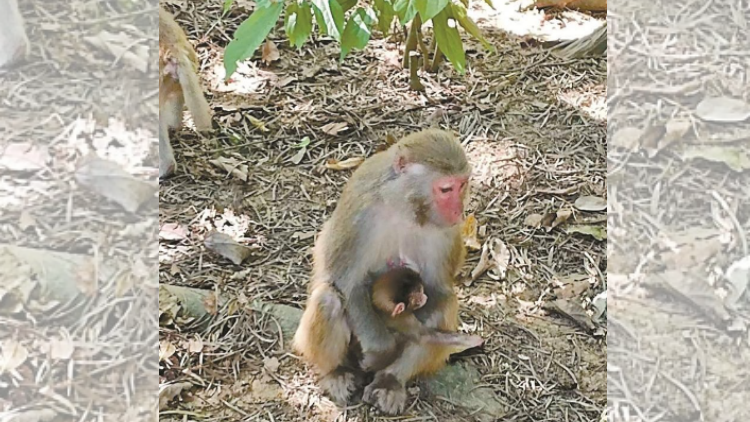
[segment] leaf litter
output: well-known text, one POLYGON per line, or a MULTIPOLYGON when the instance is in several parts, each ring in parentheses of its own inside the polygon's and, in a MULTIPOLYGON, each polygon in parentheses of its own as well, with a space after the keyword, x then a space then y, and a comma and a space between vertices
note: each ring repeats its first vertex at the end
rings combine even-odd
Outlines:
MULTIPOLYGON (((176 151, 184 172, 161 185, 160 223, 190 227, 188 240, 160 242, 161 284, 211 292, 195 307, 214 314, 206 334, 219 341, 206 341, 199 355, 188 350, 198 320, 186 316, 195 304, 160 295, 160 339, 171 342, 177 350, 160 370, 160 386, 185 380, 195 384, 188 393, 200 400, 180 400, 184 390, 169 401, 168 411, 210 414, 218 421, 236 420, 239 414, 224 403, 277 420, 331 420, 344 415, 319 393, 311 373, 289 354, 289 339, 279 333, 284 320, 247 308, 252 297, 301 309, 306 299, 312 246, 323 222, 329 217, 349 176, 366 159, 410 132, 435 126, 454 131, 465 146, 474 170, 463 241, 468 244, 467 261, 457 277, 462 319, 468 330, 488 340, 485 353, 457 359, 478 370, 491 393, 509 399, 504 418, 555 420, 574 414, 585 420, 599 419, 606 403, 605 345, 565 317, 546 312, 542 305, 554 300, 549 294, 565 276, 581 274, 581 262, 591 258, 600 271, 606 271, 605 243, 567 234, 564 228, 571 223, 596 225, 592 216, 584 215, 571 205, 580 196, 605 197, 606 122, 584 116, 578 108, 557 102, 561 95, 591 103, 606 115, 606 61, 551 62, 544 51, 525 49, 482 22, 489 41, 504 55, 487 56, 477 41, 466 42, 480 51, 465 79, 442 67, 439 74, 420 74, 425 93, 408 92, 408 73, 381 61, 398 44, 375 38, 364 52, 352 52, 341 65, 337 45, 319 40, 301 55, 279 34, 271 33, 280 57, 269 65, 260 60, 247 61, 239 71, 253 87, 247 94, 223 89, 210 92, 222 130, 232 134, 196 142, 191 130, 180 131, 176 151), (233 266, 218 253, 206 254, 189 240, 218 231, 230 235, 229 248, 242 247, 249 234, 258 239, 252 246, 254 258, 233 266), (234 177, 217 178, 216 166, 209 161, 232 155, 248 163, 247 181, 234 177), (531 396, 497 378, 501 373, 514 373, 544 387, 531 396), (536 231, 522 223, 532 213, 550 219, 545 229, 536 231), (565 400, 574 379, 591 379, 575 401, 565 400), (249 220, 241 227, 223 216, 230 212, 249 220), (207 386, 218 380, 229 388, 224 394, 207 386), (548 365, 551 352, 562 365, 548 365), (267 131, 260 131, 254 121, 262 121, 267 131), (568 335, 574 329, 582 336, 568 335)), ((441 420, 473 421, 484 417, 452 401, 435 400, 420 382, 420 399, 410 395, 410 413, 418 417, 432 415, 441 420)), ((193 33, 210 34, 210 43, 225 45, 220 31, 211 31, 219 17, 217 11, 203 4, 181 9, 177 20, 193 33)), ((589 289, 574 298, 593 315, 592 298, 605 287, 599 273, 591 278, 589 289)), ((386 420, 357 405, 348 411, 348 418, 386 420)), ((243 17, 241 13, 221 18, 222 31, 230 33, 243 17)), ((201 72, 207 86, 218 86, 221 76, 210 71, 201 72)), ((498 12, 480 11, 493 18, 517 11, 502 6, 498 12)), ((221 64, 210 54, 204 58, 205 70, 221 64)), ((242 85, 239 76, 232 86, 242 85)))

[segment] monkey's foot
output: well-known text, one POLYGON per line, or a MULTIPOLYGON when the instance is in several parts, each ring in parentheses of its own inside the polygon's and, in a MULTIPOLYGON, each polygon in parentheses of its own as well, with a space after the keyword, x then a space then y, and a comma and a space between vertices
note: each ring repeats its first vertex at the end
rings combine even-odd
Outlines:
POLYGON ((356 379, 355 374, 343 368, 339 368, 319 379, 319 385, 331 399, 334 402, 341 405, 345 405, 356 387, 356 379))
POLYGON ((374 381, 364 389, 363 401, 376 406, 381 411, 387 414, 392 415, 400 414, 404 409, 406 403, 407 395, 405 387, 398 381, 394 375, 381 372, 377 374, 374 381))
POLYGON ((173 159, 172 161, 160 161, 159 172, 159 179, 162 180, 167 178, 174 174, 174 172, 176 167, 176 163, 173 159))

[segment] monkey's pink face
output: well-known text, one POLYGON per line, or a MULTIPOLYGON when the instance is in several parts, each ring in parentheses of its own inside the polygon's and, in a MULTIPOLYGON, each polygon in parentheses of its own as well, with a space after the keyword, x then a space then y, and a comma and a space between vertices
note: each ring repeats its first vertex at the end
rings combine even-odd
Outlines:
POLYGON ((432 187, 433 199, 439 215, 443 218, 446 223, 451 226, 460 222, 463 215, 463 203, 464 193, 467 187, 468 181, 468 177, 464 176, 445 176, 435 180, 432 187))

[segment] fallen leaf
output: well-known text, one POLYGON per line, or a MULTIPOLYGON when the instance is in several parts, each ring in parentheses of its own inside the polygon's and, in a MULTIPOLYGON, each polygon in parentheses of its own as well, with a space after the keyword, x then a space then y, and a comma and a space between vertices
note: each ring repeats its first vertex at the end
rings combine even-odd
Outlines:
POLYGON ((748 285, 750 282, 750 256, 747 256, 731 264, 725 273, 725 277, 729 281, 730 291, 724 300, 724 303, 728 309, 732 310, 736 309, 739 302, 747 289, 748 285))
POLYGON ((491 252, 492 257, 494 261, 494 265, 498 272, 499 276, 501 280, 505 278, 507 273, 508 266, 510 261, 510 252, 508 248, 504 242, 499 239, 495 239, 493 248, 491 252))
POLYGON ((226 234, 214 231, 208 235, 204 242, 205 246, 210 250, 231 261, 236 265, 239 265, 252 254, 252 249, 235 241, 232 237, 226 234))
POLYGON ((487 271, 492 265, 489 259, 490 255, 489 242, 486 242, 483 246, 479 261, 471 273, 471 278, 464 285, 469 285, 481 275, 487 271))
POLYGON ((365 159, 362 157, 353 157, 342 161, 338 161, 335 159, 330 159, 326 162, 325 167, 332 170, 346 170, 354 168, 360 165, 365 159))
POLYGON ((259 401, 264 402, 276 399, 281 395, 281 389, 276 385, 264 382, 259 379, 255 379, 252 383, 250 394, 252 398, 259 401))
POLYGON ((669 294, 674 298, 679 300, 712 319, 719 322, 731 320, 731 316, 713 290, 704 279, 698 279, 680 270, 670 270, 665 272, 651 274, 650 277, 644 280, 644 285, 651 288, 656 288, 669 294))
POLYGON ((335 136, 340 132, 344 130, 348 127, 347 123, 341 122, 339 123, 332 123, 325 125, 321 128, 322 131, 330 135, 335 136))
POLYGON ((71 358, 73 354, 75 348, 73 342, 68 339, 54 339, 49 342, 50 352, 50 356, 52 359, 67 360, 71 358))
POLYGON ((90 155, 84 160, 75 173, 75 178, 81 185, 106 198, 118 204, 128 212, 135 213, 148 200, 153 198, 158 189, 158 185, 134 177, 128 173, 119 165, 112 161, 101 159, 94 155, 90 155))
POLYGON ((726 97, 708 97, 701 101, 696 108, 696 115, 700 118, 706 121, 717 122, 739 122, 747 120, 750 116, 750 104, 738 99, 726 97))
POLYGON ((605 211, 607 208, 607 203, 606 199, 600 197, 594 196, 581 196, 575 201, 573 205, 578 209, 582 211, 592 212, 596 212, 605 211))
POLYGON ((159 390, 159 411, 163 410, 167 407, 168 403, 178 396, 184 390, 192 387, 192 384, 188 382, 179 382, 171 384, 160 385, 159 390))
POLYGON ((612 137, 611 144, 615 147, 624 149, 630 151, 636 151, 639 147, 641 138, 644 132, 643 129, 632 127, 625 127, 615 132, 612 137))
POLYGON ((542 218, 540 222, 540 227, 544 227, 548 233, 552 230, 552 226, 557 219, 557 212, 553 211, 554 212, 549 212, 545 214, 542 218))
POLYGON ((162 362, 170 358, 177 352, 177 348, 171 341, 167 340, 159 340, 159 362, 162 362))
POLYGON ((298 165, 303 159, 307 151, 306 147, 302 147, 295 155, 290 158, 290 160, 293 164, 298 165))
POLYGON ((676 142, 683 139, 687 133, 692 127, 691 121, 684 119, 671 119, 666 125, 666 132, 663 137, 658 146, 658 150, 662 150, 676 142))
POLYGON ((218 299, 217 295, 213 290, 204 297, 203 302, 204 307, 208 313, 215 316, 218 312, 218 299))
POLYGON ((159 236, 159 240, 175 241, 179 241, 183 240, 187 238, 187 229, 183 226, 178 223, 165 223, 160 227, 159 236))
POLYGON ((575 226, 571 226, 567 228, 567 233, 578 233, 588 235, 593 237, 597 240, 607 240, 607 232, 605 227, 586 225, 577 225, 575 226))
POLYGON ((278 369, 280 365, 280 363, 278 359, 274 357, 267 357, 263 359, 264 364, 264 368, 270 372, 275 373, 278 369))
POLYGON ((660 142, 666 133, 666 126, 662 124, 658 124, 647 127, 641 137, 640 142, 641 148, 648 154, 646 154, 649 158, 653 158, 658 152, 658 147, 660 142))
POLYGON ((592 306, 595 311, 593 317, 596 320, 600 320, 605 316, 607 309, 607 291, 605 290, 600 293, 593 298, 592 302, 592 306))
POLYGON ((95 35, 82 37, 85 41, 102 50, 109 52, 112 57, 131 66, 133 68, 143 73, 148 72, 150 54, 148 47, 137 42, 138 40, 133 38, 128 31, 120 31, 113 33, 106 31, 101 31, 95 35))
POLYGON ((14 370, 21 366, 27 359, 29 355, 28 350, 19 342, 12 340, 6 340, 2 342, 2 354, 0 354, 0 373, 14 370))
POLYGON ((5 422, 52 422, 57 420, 58 412, 52 409, 40 409, 38 410, 14 411, 10 417, 2 419, 5 422))
POLYGON ((252 116, 248 116, 248 118, 251 123, 254 127, 262 132, 269 132, 269 130, 264 122, 252 116))
POLYGON ((588 274, 571 274, 569 275, 559 277, 560 286, 554 289, 555 296, 559 299, 568 299, 578 297, 587 291, 590 287, 588 274))
POLYGON ((750 155, 742 149, 738 147, 702 145, 696 145, 688 148, 682 153, 682 160, 703 159, 709 161, 723 163, 736 172, 741 172, 750 168, 750 155))
POLYGON ((309 137, 305 136, 297 145, 294 146, 297 148, 304 148, 310 145, 311 141, 309 137))
POLYGON ((466 246, 471 249, 478 250, 482 247, 477 238, 478 224, 474 214, 469 214, 466 218, 462 226, 462 237, 466 246))
POLYGON ((93 260, 88 260, 81 263, 81 264, 77 269, 75 274, 76 276, 76 285, 83 294, 90 297, 95 297, 98 293, 98 282, 96 265, 93 260))
POLYGON ((555 218, 552 222, 547 228, 547 232, 549 232, 556 227, 566 222, 572 215, 572 210, 567 208, 558 210, 555 214, 555 218))
POLYGON ((19 220, 19 227, 24 231, 29 228, 37 226, 36 220, 30 212, 26 210, 23 210, 20 215, 19 220))
POLYGON ((203 349, 204 345, 203 340, 199 337, 195 337, 190 339, 188 345, 188 351, 192 353, 200 353, 203 349))
POLYGON ((597 326, 580 303, 575 300, 558 299, 554 301, 545 303, 543 307, 545 310, 556 313, 570 320, 589 332, 592 333, 596 331, 597 326))
POLYGON ((280 56, 279 52, 274 42, 269 39, 264 44, 262 48, 262 59, 267 65, 274 61, 279 60, 280 56))
POLYGON ((539 214, 531 214, 526 217, 524 221, 524 225, 527 226, 531 227, 538 228, 541 226, 542 218, 543 220, 543 215, 539 214))
POLYGON ((243 182, 247 182, 248 178, 248 165, 241 161, 235 158, 231 157, 219 157, 219 158, 210 160, 208 161, 216 167, 223 170, 232 175, 243 182))
POLYGON ((29 143, 21 142, 17 142, 8 144, 0 155, 0 168, 10 171, 16 171, 20 172, 29 171, 37 171, 43 169, 49 159, 47 152, 39 147, 29 143))

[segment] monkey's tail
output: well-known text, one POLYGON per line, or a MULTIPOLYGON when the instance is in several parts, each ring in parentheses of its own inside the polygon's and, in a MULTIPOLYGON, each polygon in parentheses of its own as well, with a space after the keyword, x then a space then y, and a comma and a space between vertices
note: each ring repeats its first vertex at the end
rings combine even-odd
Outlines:
POLYGON ((183 91, 186 105, 191 114, 197 130, 202 131, 206 131, 212 129, 212 123, 211 110, 202 90, 198 76, 193 64, 188 54, 184 53, 179 56, 179 81, 183 91))

